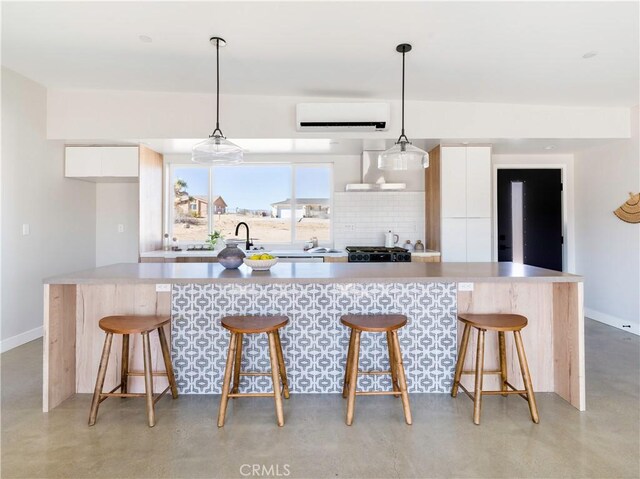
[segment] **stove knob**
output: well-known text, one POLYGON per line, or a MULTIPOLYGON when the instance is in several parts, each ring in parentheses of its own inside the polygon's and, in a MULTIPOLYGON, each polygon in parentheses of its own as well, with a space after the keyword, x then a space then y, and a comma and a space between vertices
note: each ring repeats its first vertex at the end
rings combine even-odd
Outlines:
POLYGON ((365 254, 364 257, 364 261, 368 262, 370 260, 370 256, 369 254, 365 254))
POLYGON ((357 254, 357 259, 358 261, 362 261, 363 257, 363 255, 361 254, 357 254))

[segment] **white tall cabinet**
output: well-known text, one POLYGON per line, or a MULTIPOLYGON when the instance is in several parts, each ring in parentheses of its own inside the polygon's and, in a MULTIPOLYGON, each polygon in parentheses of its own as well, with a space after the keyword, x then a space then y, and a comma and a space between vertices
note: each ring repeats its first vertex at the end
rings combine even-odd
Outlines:
POLYGON ((430 152, 431 163, 425 174, 427 247, 442 252, 442 261, 455 262, 481 262, 492 261, 491 194, 491 146, 439 146, 430 152))

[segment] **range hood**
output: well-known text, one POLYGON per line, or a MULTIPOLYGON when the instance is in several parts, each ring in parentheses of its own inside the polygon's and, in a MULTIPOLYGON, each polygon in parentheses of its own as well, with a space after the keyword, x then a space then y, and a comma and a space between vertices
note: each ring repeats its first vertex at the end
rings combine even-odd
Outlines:
POLYGON ((378 155, 384 150, 366 150, 362 152, 361 169, 361 183, 351 183, 346 185, 345 191, 350 192, 385 191, 401 191, 406 189, 406 183, 393 183, 385 181, 384 172, 378 168, 378 155))

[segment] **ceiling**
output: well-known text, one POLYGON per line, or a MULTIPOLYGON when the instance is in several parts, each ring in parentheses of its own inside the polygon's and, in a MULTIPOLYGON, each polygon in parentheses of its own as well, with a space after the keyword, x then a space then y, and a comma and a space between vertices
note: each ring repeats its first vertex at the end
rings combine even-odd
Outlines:
POLYGON ((49 87, 196 92, 215 92, 215 50, 207 41, 212 34, 224 37, 229 43, 221 52, 222 93, 391 99, 399 97, 401 57, 394 49, 399 42, 410 42, 414 48, 407 56, 407 99, 516 103, 555 105, 631 106, 639 103, 639 35, 638 2, 208 2, 2 2, 2 64, 49 87), (582 58, 587 52, 598 53, 590 58, 582 58))

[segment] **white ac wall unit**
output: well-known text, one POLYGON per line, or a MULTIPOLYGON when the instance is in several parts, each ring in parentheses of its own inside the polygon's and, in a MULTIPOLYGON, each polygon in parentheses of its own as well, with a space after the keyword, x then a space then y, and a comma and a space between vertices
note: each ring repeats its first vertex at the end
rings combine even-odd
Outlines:
POLYGON ((298 131, 343 131, 347 130, 366 131, 384 131, 388 129, 390 113, 389 103, 298 103, 296 109, 298 131))

